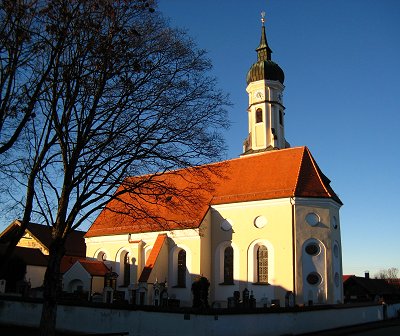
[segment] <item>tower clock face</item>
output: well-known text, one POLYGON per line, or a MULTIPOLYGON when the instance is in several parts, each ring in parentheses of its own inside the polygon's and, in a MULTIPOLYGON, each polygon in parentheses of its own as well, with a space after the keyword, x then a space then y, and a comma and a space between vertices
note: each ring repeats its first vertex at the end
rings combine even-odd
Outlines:
POLYGON ((264 95, 262 91, 256 91, 254 94, 255 99, 258 100, 262 100, 264 97, 264 95))

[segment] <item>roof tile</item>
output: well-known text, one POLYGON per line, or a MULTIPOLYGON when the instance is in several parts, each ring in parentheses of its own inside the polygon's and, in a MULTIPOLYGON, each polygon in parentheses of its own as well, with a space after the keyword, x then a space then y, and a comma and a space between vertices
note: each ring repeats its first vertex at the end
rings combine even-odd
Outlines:
POLYGON ((182 169, 151 177, 145 176, 126 179, 118 189, 117 193, 124 189, 128 184, 144 181, 143 185, 135 189, 134 193, 127 192, 111 200, 97 218, 87 233, 85 237, 129 233, 154 232, 190 228, 198 228, 211 205, 215 205, 242 202, 264 200, 288 197, 307 197, 330 198, 341 204, 340 200, 329 185, 330 181, 321 171, 306 146, 272 151, 252 155, 247 155, 239 158, 193 168, 182 169))
POLYGON ((63 275, 65 273, 78 261, 82 266, 90 275, 95 276, 103 276, 111 270, 105 265, 103 261, 87 259, 83 257, 65 256, 61 259, 60 271, 63 275))

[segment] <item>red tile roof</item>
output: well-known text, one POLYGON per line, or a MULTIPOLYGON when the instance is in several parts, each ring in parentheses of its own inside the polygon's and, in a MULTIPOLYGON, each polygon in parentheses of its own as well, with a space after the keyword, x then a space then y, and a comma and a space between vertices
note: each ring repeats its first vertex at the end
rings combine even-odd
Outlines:
POLYGON ((345 282, 350 278, 356 276, 354 275, 343 275, 342 278, 343 282, 345 282))
POLYGON ((340 200, 329 184, 329 180, 321 171, 306 146, 293 148, 271 151, 198 167, 173 171, 153 177, 145 176, 126 179, 117 191, 117 193, 130 184, 145 181, 135 192, 122 194, 118 199, 112 199, 99 215, 87 233, 85 237, 130 233, 137 233, 189 228, 198 228, 211 205, 292 197, 330 198, 341 204, 340 200), (168 192, 164 191, 163 186, 169 188, 168 192))
POLYGON ((93 276, 105 276, 111 270, 103 263, 105 262, 94 260, 89 260, 85 259, 87 260, 79 260, 79 262, 88 273, 93 276))
POLYGON ((76 261, 86 259, 83 257, 65 256, 63 257, 62 257, 60 265, 60 272, 63 274, 69 270, 73 265, 76 261))
POLYGON ((144 267, 138 281, 141 282, 147 282, 154 267, 163 245, 167 238, 167 234, 159 234, 156 240, 144 267))
POLYGON ((65 273, 77 262, 79 262, 82 266, 90 275, 95 276, 103 276, 111 270, 105 265, 103 261, 87 259, 86 258, 78 257, 64 256, 66 257, 63 257, 61 262, 60 271, 63 275, 65 273))

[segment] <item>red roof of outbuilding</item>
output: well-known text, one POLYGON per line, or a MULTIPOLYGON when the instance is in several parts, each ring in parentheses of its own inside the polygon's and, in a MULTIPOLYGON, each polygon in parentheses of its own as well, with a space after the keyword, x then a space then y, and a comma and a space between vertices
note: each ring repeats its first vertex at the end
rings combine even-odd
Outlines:
POLYGON ((142 272, 138 281, 141 282, 147 282, 153 269, 167 236, 166 234, 159 234, 156 240, 148 258, 146 262, 146 264, 142 272))
POLYGON ((85 259, 84 257, 68 256, 63 256, 61 260, 60 267, 60 272, 63 274, 69 270, 76 261, 85 259))
POLYGON ((356 276, 354 275, 343 275, 342 278, 343 282, 345 282, 350 278, 356 276))
MULTIPOLYGON (((100 214, 86 234, 87 237, 128 233, 135 233, 190 228, 198 228, 211 205, 263 200, 290 197, 301 197, 330 198, 341 204, 340 200, 329 184, 329 180, 320 170, 307 147, 292 148, 266 152, 212 164, 169 172, 151 178, 152 185, 147 188, 143 187, 134 194, 130 193, 123 194, 117 199, 112 199, 100 214), (153 188, 157 188, 157 184, 169 185, 170 193, 154 196, 153 188)), ((117 192, 131 181, 138 181, 149 177, 136 177, 125 180, 117 192)))
POLYGON ((91 260, 85 259, 87 260, 79 260, 79 262, 88 273, 93 276, 105 276, 110 270, 104 263, 104 262, 96 260, 91 260))
POLYGON ((64 256, 61 261, 60 270, 62 274, 66 273, 76 262, 79 262, 82 266, 90 275, 95 276, 103 276, 111 270, 105 265, 103 261, 86 259, 87 258, 78 257, 64 256))

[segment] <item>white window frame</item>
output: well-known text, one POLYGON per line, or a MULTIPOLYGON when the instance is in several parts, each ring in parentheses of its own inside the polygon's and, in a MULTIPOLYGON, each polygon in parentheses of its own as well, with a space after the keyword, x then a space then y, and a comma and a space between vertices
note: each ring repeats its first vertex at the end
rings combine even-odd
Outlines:
POLYGON ((274 262, 275 258, 274 255, 275 255, 273 246, 268 240, 262 239, 257 239, 252 242, 249 246, 248 251, 248 283, 257 283, 258 279, 258 274, 257 251, 260 246, 265 246, 268 251, 268 284, 274 284, 275 272, 274 262))
POLYGON ((215 279, 217 279, 218 284, 224 283, 224 255, 225 249, 229 246, 233 248, 233 283, 236 285, 240 279, 240 266, 239 262, 240 258, 239 248, 236 244, 230 241, 223 241, 217 246, 215 256, 215 279))

